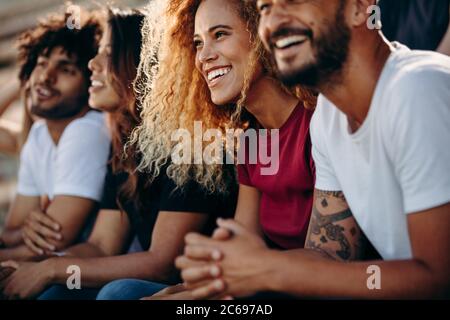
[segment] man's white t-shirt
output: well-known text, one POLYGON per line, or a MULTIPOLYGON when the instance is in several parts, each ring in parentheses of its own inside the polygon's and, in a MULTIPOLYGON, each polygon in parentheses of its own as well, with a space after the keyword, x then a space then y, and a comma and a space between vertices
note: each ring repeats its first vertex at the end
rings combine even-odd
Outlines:
POLYGON ((32 127, 27 140, 22 150, 21 155, 18 182, 18 194, 26 196, 40 196, 47 195, 51 201, 56 195, 75 196, 100 201, 102 194, 110 147, 110 138, 103 114, 95 111, 89 111, 86 115, 71 122, 65 129, 57 145, 55 145, 49 133, 46 123, 42 120, 35 123, 32 127))
POLYGON ((375 91, 368 115, 361 127, 351 135, 346 115, 322 95, 319 96, 317 108, 311 123, 311 134, 316 171, 316 188, 325 191, 343 191, 352 212, 359 225, 374 246, 385 260, 412 258, 412 253, 406 215, 442 205, 450 202, 450 58, 436 53, 423 51, 412 51, 398 43, 394 43, 395 49, 391 54, 383 70, 375 91))

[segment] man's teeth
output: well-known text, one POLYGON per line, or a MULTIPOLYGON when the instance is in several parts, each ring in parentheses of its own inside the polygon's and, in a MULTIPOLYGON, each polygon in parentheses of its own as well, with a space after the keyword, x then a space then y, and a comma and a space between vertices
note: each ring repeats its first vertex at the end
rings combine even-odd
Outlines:
POLYGON ((208 73, 208 80, 210 81, 218 77, 228 74, 230 72, 231 68, 227 67, 229 68, 223 68, 214 70, 208 73))
POLYGON ((48 97, 52 96, 52 92, 50 90, 43 88, 39 88, 38 90, 39 94, 43 96, 48 97))
POLYGON ((292 45, 295 44, 305 41, 307 38, 306 36, 302 35, 293 35, 277 40, 275 43, 275 44, 278 49, 282 49, 292 45))
POLYGON ((100 81, 96 80, 92 80, 91 82, 91 86, 94 87, 103 87, 104 85, 104 83, 100 81))

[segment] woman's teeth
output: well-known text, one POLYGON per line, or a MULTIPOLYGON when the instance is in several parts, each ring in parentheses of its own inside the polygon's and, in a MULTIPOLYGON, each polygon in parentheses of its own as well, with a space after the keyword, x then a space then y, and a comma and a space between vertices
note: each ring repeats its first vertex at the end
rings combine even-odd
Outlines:
POLYGON ((100 81, 96 80, 92 80, 91 82, 91 86, 96 88, 103 87, 104 85, 104 83, 100 81))
POLYGON ((216 69, 212 71, 209 72, 207 76, 208 77, 208 81, 210 81, 222 76, 223 76, 229 73, 231 69, 232 68, 228 67, 226 68, 216 69))
POLYGON ((275 43, 276 47, 279 49, 283 49, 293 45, 298 44, 306 40, 307 38, 306 36, 302 35, 293 35, 277 40, 275 43))

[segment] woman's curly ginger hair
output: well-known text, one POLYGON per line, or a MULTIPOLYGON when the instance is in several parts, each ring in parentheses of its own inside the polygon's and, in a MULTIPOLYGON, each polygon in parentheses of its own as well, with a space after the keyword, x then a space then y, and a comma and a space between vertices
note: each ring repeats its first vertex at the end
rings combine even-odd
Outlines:
MULTIPOLYGON (((254 3, 249 1, 232 0, 236 5, 236 10, 247 25, 253 47, 251 61, 246 71, 245 82, 238 102, 234 105, 218 106, 213 103, 206 82, 195 66, 196 51, 193 41, 195 14, 202 0, 170 0, 162 15, 148 17, 144 26, 144 46, 142 52, 142 59, 135 85, 137 94, 141 101, 143 122, 133 133, 131 143, 136 144, 143 157, 139 169, 148 171, 151 179, 157 178, 162 168, 168 163, 167 175, 181 188, 192 178, 208 192, 227 192, 227 186, 234 177, 223 169, 223 164, 201 164, 177 165, 169 162, 169 158, 177 141, 171 141, 171 136, 174 131, 181 128, 189 130, 193 137, 194 121, 202 121, 203 130, 219 129, 222 133, 224 147, 227 128, 247 128, 248 114, 244 108, 247 93, 251 85, 251 79, 258 66, 262 65, 265 73, 275 79, 275 73, 270 55, 265 51, 257 35, 258 20, 259 16, 254 3), (155 56, 158 56, 159 63, 155 66, 155 56), (159 52, 155 48, 155 43, 159 43, 159 52), (160 29, 164 26, 164 32, 160 29)), ((315 104, 315 96, 307 90, 298 87, 287 89, 304 101, 305 106, 312 108, 315 104)))

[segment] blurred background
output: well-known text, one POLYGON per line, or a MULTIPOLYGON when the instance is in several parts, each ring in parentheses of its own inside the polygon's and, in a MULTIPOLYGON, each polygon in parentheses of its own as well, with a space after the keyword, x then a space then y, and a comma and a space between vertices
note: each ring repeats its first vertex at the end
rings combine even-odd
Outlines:
MULTIPOLYGON (((58 0, 41 0, 37 1, 23 0, 0 0, 0 97, 2 94, 2 89, 12 82, 17 76, 15 40, 19 34, 29 28, 33 28, 39 19, 45 18, 48 14, 55 11, 62 12, 66 1, 58 0)), ((0 231, 2 228, 3 223, 11 198, 14 196, 18 166, 18 156, 5 154, 0 152, 0 231)), ((118 0, 114 1, 98 0, 79 1, 73 0, 72 3, 76 5, 81 5, 87 8, 98 8, 99 6, 107 4, 123 8, 128 7, 144 7, 148 0, 118 0)), ((10 107, 0 116, 0 126, 16 127, 20 130, 23 109, 21 106, 21 101, 18 99, 12 103, 10 107)))

